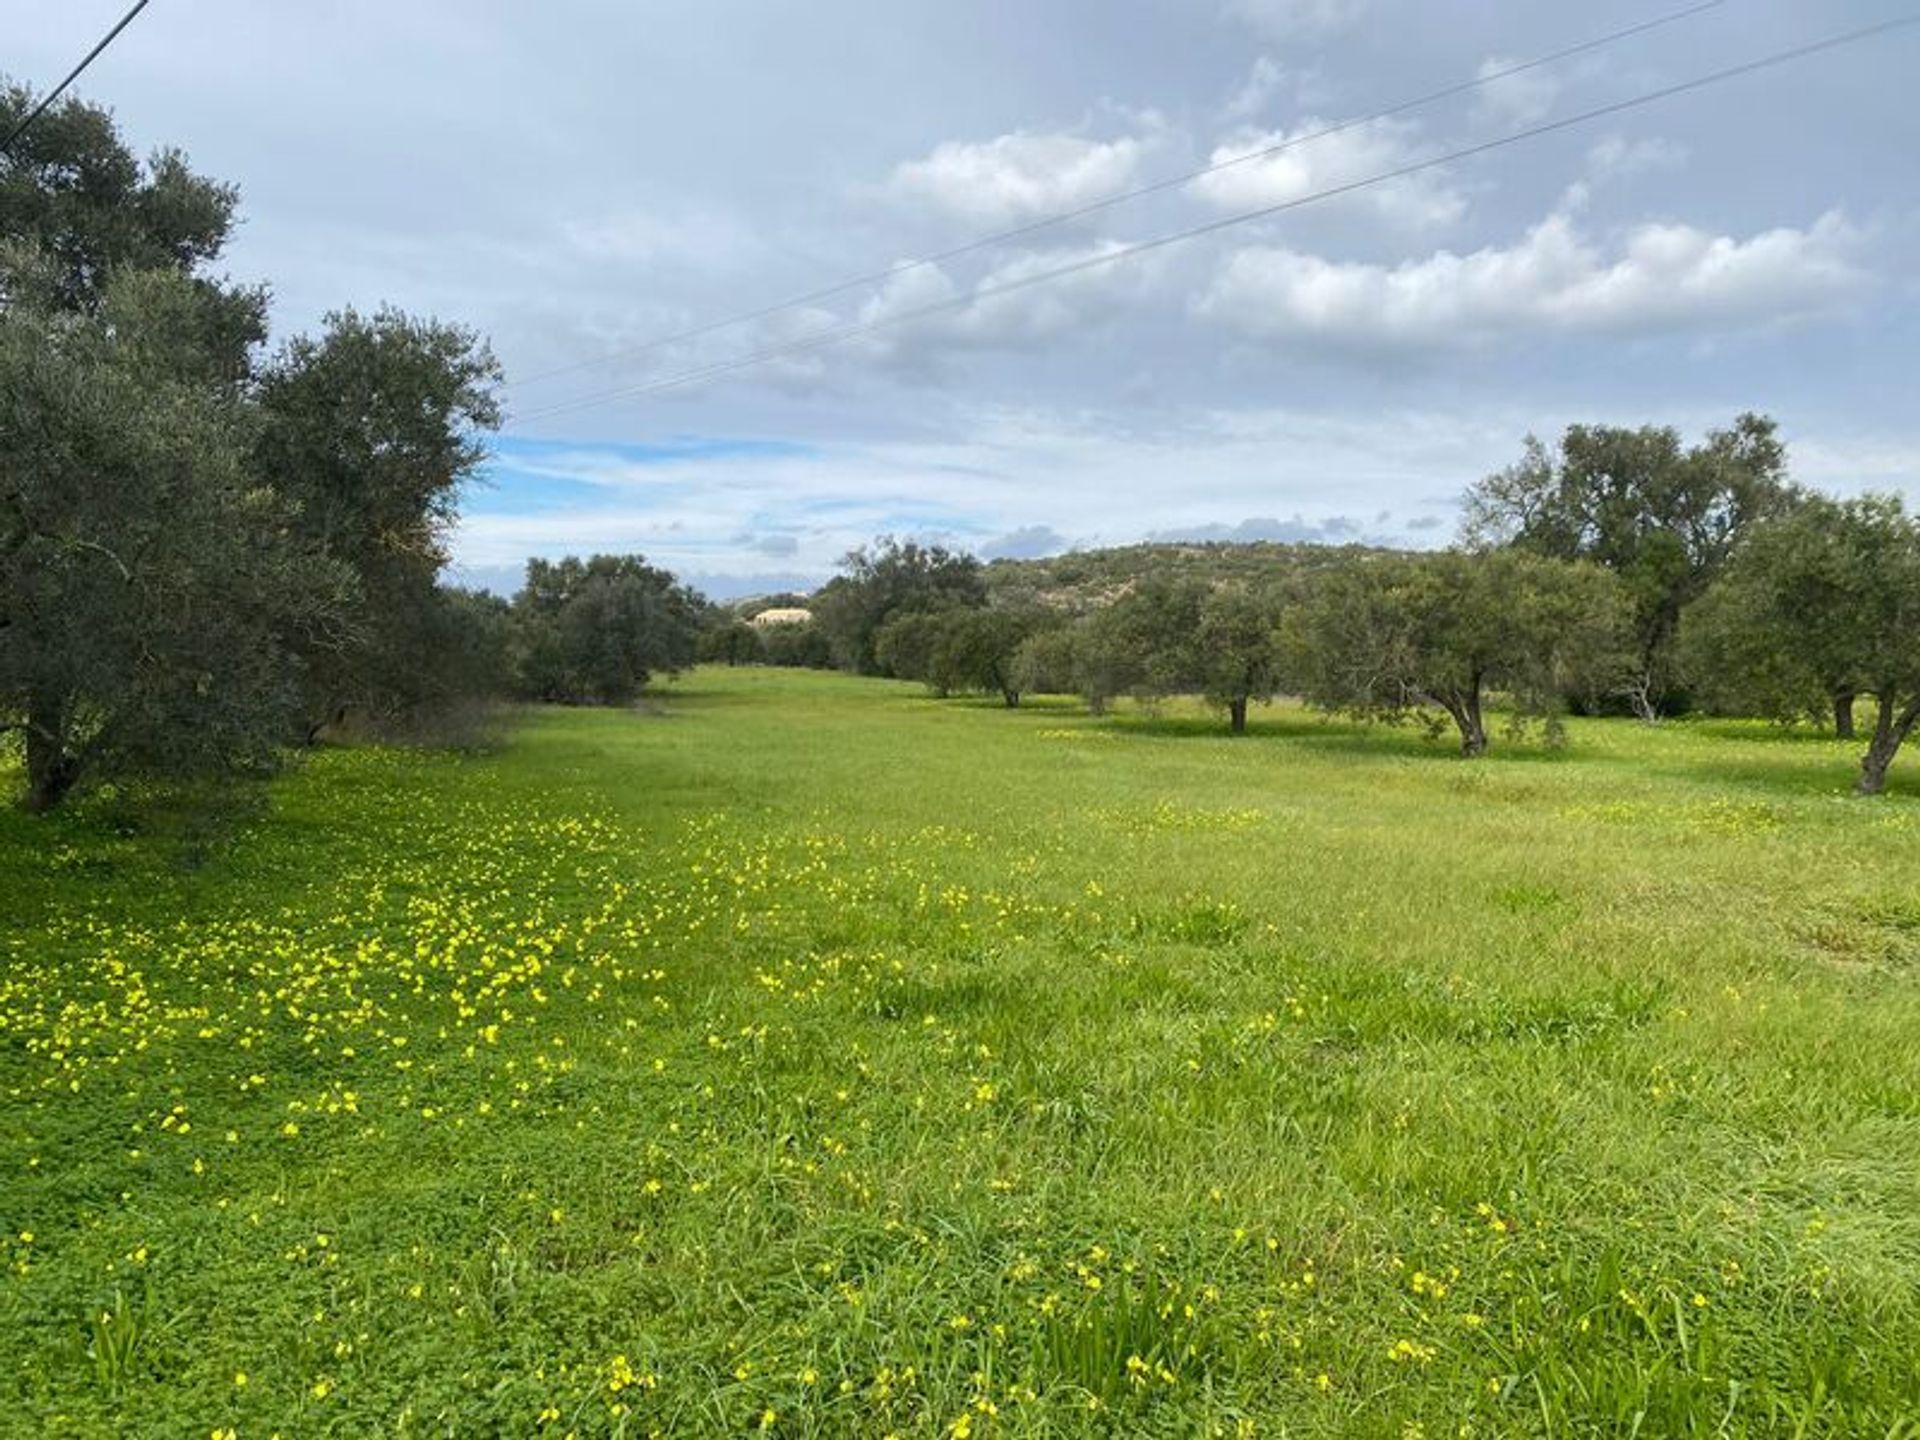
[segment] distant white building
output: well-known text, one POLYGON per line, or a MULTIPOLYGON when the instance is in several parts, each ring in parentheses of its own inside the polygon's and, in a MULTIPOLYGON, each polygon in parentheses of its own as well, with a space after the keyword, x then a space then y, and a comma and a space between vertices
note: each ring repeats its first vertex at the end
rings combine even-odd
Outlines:
POLYGON ((748 623, 757 628, 763 629, 781 626, 809 624, 813 620, 812 612, 806 608, 790 607, 764 610, 750 618, 748 623))

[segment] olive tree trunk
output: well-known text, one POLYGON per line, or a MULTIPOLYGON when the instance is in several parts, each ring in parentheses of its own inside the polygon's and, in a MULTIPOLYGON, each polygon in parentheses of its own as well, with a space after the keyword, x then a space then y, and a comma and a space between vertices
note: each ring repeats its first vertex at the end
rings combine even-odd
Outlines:
POLYGON ((33 698, 29 705, 25 728, 25 753, 28 787, 23 806, 30 812, 43 813, 55 809, 65 800, 80 776, 81 763, 69 750, 65 740, 64 707, 56 698, 40 695, 33 698))
POLYGON ((1464 758, 1477 758, 1483 755, 1489 746, 1483 719, 1480 687, 1476 676, 1475 682, 1465 689, 1433 697, 1453 720, 1461 736, 1461 753, 1464 758))
POLYGON ((1856 738, 1856 730, 1854 718, 1854 691, 1836 691, 1832 698, 1835 737, 1839 739, 1851 740, 1856 738))
POLYGON ((1896 712, 1895 698, 1890 692, 1876 697, 1874 733, 1861 763, 1861 773, 1856 788, 1861 795, 1879 795, 1884 789, 1888 768, 1916 723, 1920 721, 1920 700, 1915 700, 1902 712, 1896 712))
POLYGON ((1244 734, 1247 726, 1248 696, 1241 695, 1230 698, 1229 705, 1230 731, 1235 735, 1244 734))

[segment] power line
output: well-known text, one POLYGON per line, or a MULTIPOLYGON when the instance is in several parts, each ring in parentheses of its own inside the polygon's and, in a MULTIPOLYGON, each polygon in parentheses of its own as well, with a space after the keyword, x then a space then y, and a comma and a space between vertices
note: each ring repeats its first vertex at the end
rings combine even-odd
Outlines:
POLYGON ((136 0, 132 7, 120 20, 67 75, 41 100, 39 104, 0 141, 0 157, 8 154, 16 140, 24 134, 54 102, 93 62, 148 5, 151 0, 136 0))
POLYGON ((1206 176, 1283 154, 1293 149, 1451 98, 1675 23, 1726 4, 1726 0, 1703 0, 1683 8, 1531 59, 1495 69, 1371 113, 1331 125, 1005 230, 760 308, 721 318, 632 347, 535 373, 510 382, 509 388, 517 388, 642 355, 804 306, 1079 220, 1131 201, 1183 186, 1206 176))
POLYGON ((834 345, 1128 259, 1255 221, 1349 194, 1648 105, 1919 24, 1920 13, 1915 13, 1794 47, 1529 128, 1278 203, 1243 212, 943 300, 875 320, 845 326, 652 381, 538 409, 518 418, 524 421, 547 418, 619 400, 642 397, 746 369, 777 359, 834 345))

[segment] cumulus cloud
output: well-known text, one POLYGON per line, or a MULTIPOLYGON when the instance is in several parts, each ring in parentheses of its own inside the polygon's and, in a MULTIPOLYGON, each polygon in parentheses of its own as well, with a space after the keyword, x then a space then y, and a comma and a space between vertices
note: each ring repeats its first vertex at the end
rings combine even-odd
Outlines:
POLYGON ((947 141, 923 158, 903 163, 894 171, 889 187, 896 196, 930 206, 983 227, 1013 225, 1101 200, 1137 184, 1142 163, 1155 141, 1151 133, 1102 141, 1071 134, 1017 131, 983 142, 947 141))
POLYGON ((1612 251, 1583 235, 1565 213, 1536 224, 1517 245, 1461 255, 1445 251, 1394 266, 1341 262, 1279 248, 1245 248, 1227 259, 1197 306, 1199 314, 1257 339, 1306 338, 1363 350, 1430 350, 1540 334, 1644 335, 1690 331, 1704 333, 1789 322, 1836 310, 1870 282, 1854 258, 1860 236, 1841 215, 1831 212, 1806 229, 1779 228, 1742 240, 1678 224, 1646 224, 1630 229, 1612 251))
MULTIPOLYGON (((1242 130, 1214 149, 1209 163, 1225 167, 1191 182, 1190 193, 1223 211, 1243 211, 1287 203, 1338 186, 1400 168, 1433 154, 1414 123, 1390 119, 1374 121, 1324 135, 1333 123, 1311 117, 1289 131, 1242 130)), ((1423 230, 1452 224, 1464 215, 1467 199, 1436 170, 1379 184, 1354 194, 1348 203, 1365 206, 1376 216, 1404 229, 1423 230)))
POLYGON ((1366 9, 1366 0, 1227 0, 1225 10, 1228 15, 1275 37, 1290 38, 1311 34, 1321 34, 1346 28, 1356 22, 1366 9))
POLYGON ((1163 270, 1151 257, 1105 264, 1098 261, 1124 248, 1121 242, 1108 240, 1070 250, 1019 253, 965 286, 939 265, 919 265, 892 275, 853 315, 852 323, 884 327, 851 341, 846 351, 868 364, 897 370, 924 371, 947 357, 965 353, 1032 350, 1058 339, 1095 328, 1149 297, 1159 287, 1163 270), (1037 276, 1084 262, 1087 268, 1035 284, 1037 276))

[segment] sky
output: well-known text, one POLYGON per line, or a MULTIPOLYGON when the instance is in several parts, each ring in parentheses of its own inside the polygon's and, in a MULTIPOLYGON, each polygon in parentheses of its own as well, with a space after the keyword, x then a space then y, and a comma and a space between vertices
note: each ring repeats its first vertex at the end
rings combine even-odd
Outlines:
MULTIPOLYGON (((155 0, 78 87, 114 109, 136 147, 180 146, 199 170, 240 187, 244 221, 223 262, 236 279, 271 282, 277 335, 315 330, 331 309, 389 304, 469 325, 488 337, 507 374, 507 420, 452 542, 460 578, 511 591, 526 556, 637 550, 721 597, 817 584, 847 550, 884 532, 938 541, 993 558, 1158 538, 1367 540, 1417 546, 1448 543, 1466 486, 1571 423, 1670 424, 1696 436, 1748 409, 1779 418, 1800 481, 1835 491, 1920 490, 1920 408, 1913 405, 1920 297, 1920 111, 1910 98, 1920 27, 1320 200, 1308 197, 1904 12, 1880 0, 1728 0, 1639 35, 1373 122, 1347 123, 1685 7, 1685 0, 1547 6, 1518 0, 811 0, 652 0, 647 6, 501 0, 155 0), (907 264, 1156 183, 1156 193, 933 264, 907 264), (1120 261, 1093 263, 1121 247, 1294 201, 1292 208, 1120 261), (718 322, 875 274, 887 278, 724 328, 718 322), (1162 182, 1337 125, 1340 132, 1179 183, 1162 182), (806 348, 806 336, 872 325, 838 344, 806 348), (1047 283, 1003 287, 1084 260, 1087 266, 1047 283)), ((0 69, 40 86, 59 76, 120 16, 125 0, 0 0, 0 69)))

